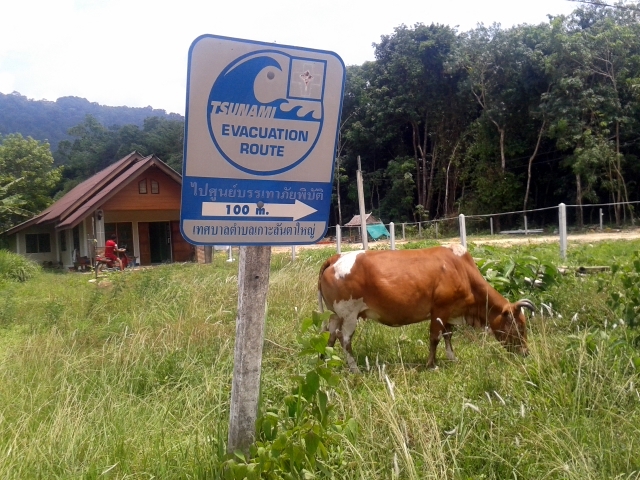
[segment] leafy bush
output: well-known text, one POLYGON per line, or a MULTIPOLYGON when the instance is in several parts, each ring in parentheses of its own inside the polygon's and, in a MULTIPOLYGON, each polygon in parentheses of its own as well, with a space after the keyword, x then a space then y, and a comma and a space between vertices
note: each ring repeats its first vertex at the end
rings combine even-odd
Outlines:
POLYGON ((4 250, 0 250, 0 280, 10 280, 24 282, 36 275, 40 270, 40 266, 20 255, 4 250))
POLYGON ((313 317, 303 320, 299 342, 302 347, 301 356, 308 356, 311 360, 311 368, 306 374, 293 376, 294 384, 290 394, 285 397, 283 406, 279 408, 268 408, 257 420, 258 439, 252 447, 248 459, 239 451, 225 463, 225 479, 334 478, 346 463, 341 445, 345 435, 353 441, 356 430, 354 419, 336 420, 334 413, 334 408, 330 401, 330 394, 338 384, 340 377, 332 370, 342 365, 342 361, 328 345, 329 332, 320 332, 321 324, 329 315, 320 315, 314 312, 313 317))
POLYGON ((607 304, 620 320, 631 328, 640 326, 640 252, 635 250, 631 263, 622 265, 618 264, 612 265, 612 275, 615 280, 617 276, 621 283, 614 282, 609 279, 601 279, 599 286, 600 291, 607 289, 609 296, 607 304))
POLYGON ((514 256, 501 254, 497 255, 495 249, 475 248, 473 253, 477 265, 486 280, 503 295, 508 298, 531 294, 544 290, 555 284, 559 281, 560 275, 557 268, 552 262, 543 260, 531 255, 522 255, 514 256), (478 258, 478 254, 483 256, 478 258))

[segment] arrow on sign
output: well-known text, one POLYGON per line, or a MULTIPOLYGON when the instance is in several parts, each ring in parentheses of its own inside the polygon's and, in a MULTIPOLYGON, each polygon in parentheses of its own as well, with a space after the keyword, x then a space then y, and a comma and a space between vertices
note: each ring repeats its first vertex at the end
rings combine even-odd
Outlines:
POLYGON ((302 202, 296 200, 294 204, 280 204, 276 203, 266 204, 262 202, 254 203, 238 203, 202 202, 202 216, 221 217, 241 217, 252 218, 277 217, 290 218, 294 221, 307 216, 317 211, 316 209, 302 202))

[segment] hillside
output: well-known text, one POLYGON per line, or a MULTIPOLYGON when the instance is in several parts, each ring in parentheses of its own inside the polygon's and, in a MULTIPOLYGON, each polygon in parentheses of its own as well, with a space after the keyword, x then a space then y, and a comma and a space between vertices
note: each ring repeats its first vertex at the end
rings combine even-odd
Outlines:
POLYGON ((175 113, 168 113, 162 109, 154 109, 150 106, 142 108, 137 108, 122 106, 116 107, 101 105, 79 97, 61 97, 55 101, 37 100, 29 99, 17 92, 9 94, 0 94, 0 135, 5 135, 13 133, 20 133, 24 136, 30 136, 38 140, 50 142, 52 151, 57 150, 59 142, 70 138, 67 133, 68 129, 83 122, 87 115, 92 115, 102 124, 109 127, 116 125, 120 126, 130 124, 142 126, 145 118, 156 116, 171 120, 183 120, 183 116, 175 113))

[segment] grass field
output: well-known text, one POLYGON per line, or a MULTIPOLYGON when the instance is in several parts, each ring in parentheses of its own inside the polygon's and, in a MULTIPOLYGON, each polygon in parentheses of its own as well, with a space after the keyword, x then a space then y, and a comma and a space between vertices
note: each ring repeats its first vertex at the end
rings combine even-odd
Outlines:
MULTIPOLYGON (((333 367, 340 380, 336 386, 323 385, 331 409, 325 434, 329 452, 317 462, 306 457, 306 472, 292 472, 289 478, 386 479, 640 479, 640 329, 619 318, 638 313, 633 260, 640 241, 570 245, 568 266, 618 264, 623 270, 583 276, 564 275, 546 289, 532 289, 518 274, 517 264, 536 262, 560 265, 556 245, 470 248, 482 265, 490 259, 497 270, 513 261, 517 268, 500 273, 501 287, 533 300, 542 309, 530 322, 530 357, 524 358, 507 353, 490 335, 470 328, 459 328, 453 336, 458 362, 448 362, 440 349, 438 371, 427 370, 428 323, 393 330, 367 321, 359 326, 353 345, 362 374, 352 376, 345 367, 333 367), (624 313, 616 304, 632 306, 624 313)), ((168 265, 140 271, 111 274, 99 283, 89 283, 90 275, 37 272, 28 278, 0 277, 0 479, 61 478, 163 479, 220 478, 234 474, 225 465, 237 297, 237 262, 230 264, 220 253, 211 265, 168 265)), ((302 251, 294 263, 288 255, 273 255, 262 371, 261 412, 285 420, 288 399, 302 376, 317 367, 317 355, 302 354, 300 324, 317 308, 316 285, 319 266, 332 250, 302 251)), ((264 478, 288 478, 280 471, 264 478)))

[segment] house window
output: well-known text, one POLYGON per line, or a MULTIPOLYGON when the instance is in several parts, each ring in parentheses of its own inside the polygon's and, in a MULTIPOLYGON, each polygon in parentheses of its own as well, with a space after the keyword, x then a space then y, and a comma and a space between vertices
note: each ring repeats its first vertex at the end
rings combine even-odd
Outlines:
POLYGON ((146 179, 144 179, 139 182, 139 194, 147 194, 147 183, 146 179))
POLYGON ((64 231, 60 231, 59 234, 59 239, 60 251, 65 251, 67 250, 66 245, 66 232, 64 231))
POLYGON ((153 180, 151 180, 151 193, 154 194, 159 194, 159 184, 157 181, 153 180))
POLYGON ((50 235, 47 233, 40 234, 25 234, 26 248, 26 253, 47 253, 51 252, 50 241, 50 235))

